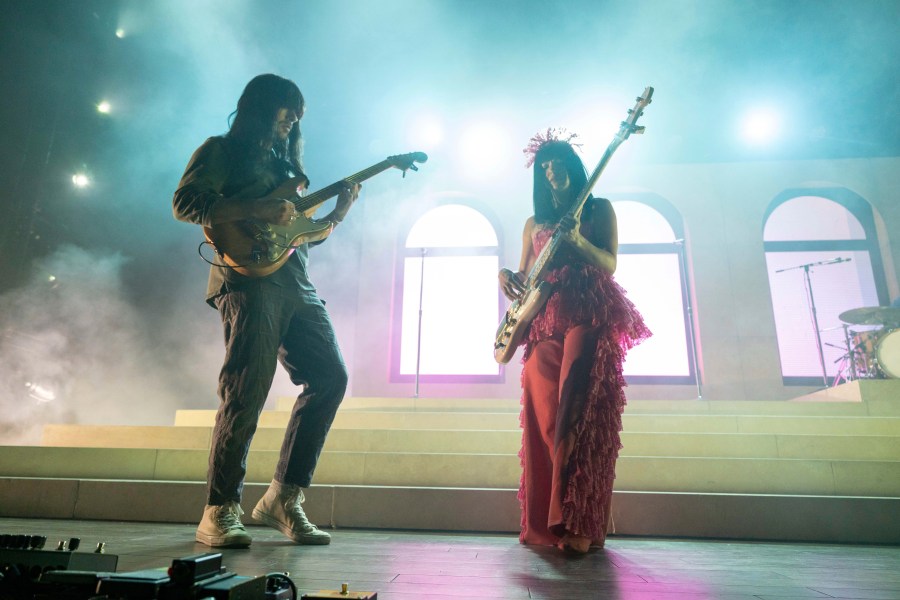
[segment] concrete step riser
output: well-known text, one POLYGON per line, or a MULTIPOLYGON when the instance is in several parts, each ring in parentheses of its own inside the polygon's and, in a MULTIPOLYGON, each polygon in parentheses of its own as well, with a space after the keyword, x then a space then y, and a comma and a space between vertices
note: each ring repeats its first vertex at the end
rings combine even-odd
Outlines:
MULTIPOLYGON (((641 457, 621 456, 618 463, 616 489, 634 491, 840 495, 859 495, 881 497, 900 496, 900 461, 865 461, 641 457)), ((315 476, 318 484, 504 488, 517 487, 520 474, 519 460, 515 455, 503 454, 466 455, 459 454, 323 452, 315 476)), ((208 453, 204 450, 107 449, 32 447, 0 447, 0 472, 8 476, 191 481, 205 481, 208 453)), ((275 468, 278 453, 274 451, 251 452, 246 480, 253 482, 269 482, 275 468)))
MULTIPOLYGON (((625 432, 714 433, 747 433, 857 435, 885 435, 900 436, 900 418, 856 417, 744 416, 700 415, 624 415, 623 425, 625 432)), ((333 429, 396 429, 441 430, 453 429, 474 431, 497 430, 514 430, 518 428, 518 415, 497 413, 457 413, 351 412, 339 412, 333 425, 333 429)), ((175 426, 212 427, 216 411, 204 411, 177 411, 175 426)), ((287 412, 263 411, 259 423, 260 427, 285 428, 289 416, 287 412)))
MULTIPOLYGON (((739 434, 704 434, 642 433, 625 431, 622 435, 623 456, 762 458, 796 458, 900 461, 900 444, 895 437, 884 436, 739 434)), ((481 431, 339 430, 331 431, 325 446, 325 451, 514 454, 518 452, 521 436, 520 431, 481 431)), ((64 447, 154 448, 163 449, 208 449, 212 428, 80 426, 57 425, 45 427, 42 445, 64 447)), ((262 428, 255 437, 251 449, 255 451, 279 450, 283 439, 283 429, 262 428)))
MULTIPOLYGON (((900 544, 900 499, 865 498, 643 493, 615 491, 613 499, 614 536, 692 537, 755 540, 900 544)), ((333 544, 341 544, 341 529, 352 527, 518 533, 519 511, 515 490, 400 488, 317 485, 308 490, 305 510, 314 523, 336 527, 333 544)), ((198 523, 205 500, 205 485, 201 483, 23 479, 0 477, 0 516, 7 517, 198 523)), ((249 513, 267 486, 252 483, 245 486, 243 504, 251 536, 256 529, 249 513)))

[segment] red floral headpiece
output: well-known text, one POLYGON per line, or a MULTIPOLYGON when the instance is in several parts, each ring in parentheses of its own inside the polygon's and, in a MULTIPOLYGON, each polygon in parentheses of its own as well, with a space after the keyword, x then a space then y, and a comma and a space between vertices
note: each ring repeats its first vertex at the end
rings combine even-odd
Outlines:
POLYGON ((575 133, 568 133, 565 128, 547 128, 546 132, 539 132, 530 139, 528 144, 523 150, 523 154, 527 156, 526 168, 530 168, 534 163, 537 154, 543 146, 550 142, 562 141, 568 143, 576 148, 580 148, 582 144, 572 144, 571 141, 579 136, 575 133))

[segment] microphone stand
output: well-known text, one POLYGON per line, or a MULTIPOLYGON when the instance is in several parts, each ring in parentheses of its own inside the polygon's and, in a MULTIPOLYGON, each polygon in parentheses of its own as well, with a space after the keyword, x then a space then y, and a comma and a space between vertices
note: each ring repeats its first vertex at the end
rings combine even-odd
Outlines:
POLYGON ((814 330, 818 356, 822 372, 823 384, 824 389, 828 387, 826 368, 824 359, 823 346, 818 322, 812 285, 810 275, 810 267, 846 262, 852 259, 838 258, 836 259, 822 261, 776 270, 775 273, 779 273, 796 269, 803 269, 805 283, 808 294, 810 309, 813 321, 814 330))
POLYGON ((427 250, 424 246, 421 250, 420 286, 417 333, 417 343, 414 398, 419 398, 419 393, 420 366, 421 358, 422 322, 423 314, 424 271, 425 257, 427 250))

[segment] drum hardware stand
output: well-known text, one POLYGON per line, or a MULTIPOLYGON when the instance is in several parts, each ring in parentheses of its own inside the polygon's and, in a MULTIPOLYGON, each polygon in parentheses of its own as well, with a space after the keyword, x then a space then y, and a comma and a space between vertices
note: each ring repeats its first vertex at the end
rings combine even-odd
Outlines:
POLYGON ((804 273, 804 279, 808 295, 810 311, 812 317, 816 344, 820 366, 822 371, 823 385, 824 389, 828 387, 828 383, 821 337, 810 274, 810 267, 846 262, 851 259, 839 258, 822 261, 776 270, 775 273, 779 273, 796 269, 803 269, 804 273))
POLYGON ((855 362, 857 348, 851 344, 851 339, 849 333, 849 327, 846 323, 842 325, 844 333, 846 346, 848 351, 847 356, 849 361, 849 365, 851 377, 851 380, 856 380, 858 377, 856 369, 856 360, 855 362))
POLYGON ((698 364, 698 357, 694 327, 695 327, 693 315, 692 302, 689 284, 686 271, 686 261, 684 243, 684 238, 673 241, 679 250, 679 262, 681 273, 681 279, 683 283, 683 291, 688 321, 688 333, 690 337, 690 346, 692 362, 696 382, 697 392, 697 398, 702 400, 702 386, 701 377, 698 364))
POLYGON ((832 344, 826 342, 825 345, 842 350, 847 350, 844 354, 837 359, 832 363, 838 365, 831 387, 837 387, 840 383, 852 381, 856 379, 855 372, 854 357, 854 350, 847 347, 843 347, 832 344), (844 372, 851 371, 849 379, 844 372))

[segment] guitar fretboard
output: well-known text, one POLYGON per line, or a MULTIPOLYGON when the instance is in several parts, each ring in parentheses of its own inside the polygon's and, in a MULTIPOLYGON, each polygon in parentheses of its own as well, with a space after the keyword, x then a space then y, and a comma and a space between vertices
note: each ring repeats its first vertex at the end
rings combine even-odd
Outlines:
POLYGON ((360 183, 394 166, 394 163, 386 159, 359 172, 329 185, 322 189, 293 201, 295 206, 299 212, 304 212, 318 205, 339 194, 343 188, 345 181, 350 181, 354 183, 360 183))

